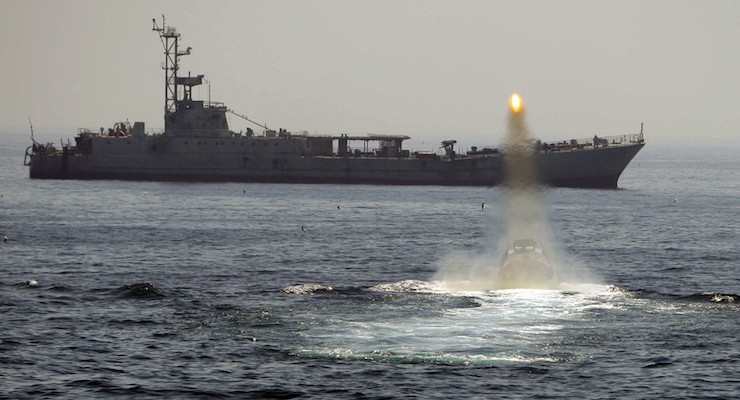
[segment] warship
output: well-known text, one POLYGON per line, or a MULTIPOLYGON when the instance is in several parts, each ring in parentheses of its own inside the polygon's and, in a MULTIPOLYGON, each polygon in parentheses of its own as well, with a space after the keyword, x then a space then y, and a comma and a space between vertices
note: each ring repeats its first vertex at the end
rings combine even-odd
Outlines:
MULTIPOLYGON (((40 144, 33 139, 23 158, 31 179, 89 179, 167 181, 305 183, 493 186, 504 183, 504 149, 471 147, 469 151, 458 152, 456 140, 446 140, 434 151, 411 151, 403 148, 403 142, 411 138, 404 135, 310 135, 306 132, 291 132, 285 129, 276 130, 255 122, 220 103, 193 99, 193 88, 204 83, 204 75, 179 75, 180 58, 190 54, 191 48, 180 49, 180 35, 175 28, 167 25, 163 16, 161 27, 154 19, 152 30, 158 33, 164 48, 165 100, 163 130, 147 132, 144 122, 118 122, 108 129, 79 129, 73 143, 61 141, 59 148, 53 143, 40 144), (245 133, 230 130, 226 114, 232 114, 254 124, 255 129, 247 128, 245 133)), ((639 133, 558 141, 552 143, 532 142, 540 180, 547 185, 565 187, 600 188, 616 188, 620 175, 644 144, 642 124, 639 133)))

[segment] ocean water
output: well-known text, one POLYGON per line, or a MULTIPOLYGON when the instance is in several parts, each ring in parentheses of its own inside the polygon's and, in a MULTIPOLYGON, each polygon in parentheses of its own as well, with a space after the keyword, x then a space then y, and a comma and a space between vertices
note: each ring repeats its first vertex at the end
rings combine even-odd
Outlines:
MULTIPOLYGON (((444 268, 498 267, 505 193, 499 188, 404 187, 318 185, 226 184, 30 180, 22 162, 26 136, 0 135, 0 235, 8 238, 0 245, 0 398, 623 398, 737 398, 740 394, 740 174, 737 150, 716 148, 688 149, 646 146, 622 175, 619 190, 551 189, 545 196, 555 247, 564 270, 563 281, 555 290, 513 289, 455 289, 437 273, 444 268)), ((485 279, 470 273, 469 280, 485 279)))

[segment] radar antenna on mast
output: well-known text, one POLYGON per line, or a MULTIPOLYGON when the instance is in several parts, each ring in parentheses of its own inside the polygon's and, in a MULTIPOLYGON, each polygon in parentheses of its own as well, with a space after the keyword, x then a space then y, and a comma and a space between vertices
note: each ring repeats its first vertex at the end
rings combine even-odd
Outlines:
POLYGON ((165 18, 162 14, 162 26, 158 25, 156 19, 152 19, 152 30, 158 33, 164 50, 165 60, 161 67, 165 72, 165 133, 174 134, 185 131, 191 134, 193 129, 197 129, 201 131, 207 130, 206 125, 210 124, 211 128, 219 131, 223 130, 228 134, 228 125, 224 115, 226 111, 265 129, 269 129, 266 124, 261 124, 231 110, 226 108, 222 103, 212 102, 211 97, 211 83, 202 75, 188 76, 179 76, 179 57, 191 54, 192 47, 188 47, 183 51, 179 49, 179 43, 180 35, 174 27, 167 25, 165 18), (193 87, 201 85, 205 82, 208 86, 208 99, 205 109, 202 101, 193 99, 192 92, 193 87), (192 128, 193 118, 202 118, 198 128, 192 128), (222 116, 224 122, 219 122, 222 116), (211 113, 207 115, 203 113, 211 113))
POLYGON ((34 135, 33 128, 30 116, 29 114, 28 118, 30 129, 31 137, 32 141, 34 144, 37 143, 34 138, 34 135))
POLYGON ((162 17, 162 27, 158 26, 156 20, 152 18, 153 26, 152 30, 158 32, 165 52, 165 61, 162 66, 165 71, 165 115, 175 112, 178 106, 178 78, 177 73, 179 69, 179 56, 190 55, 191 47, 187 47, 185 51, 179 51, 179 40, 180 36, 175 27, 167 26, 164 14, 162 17))

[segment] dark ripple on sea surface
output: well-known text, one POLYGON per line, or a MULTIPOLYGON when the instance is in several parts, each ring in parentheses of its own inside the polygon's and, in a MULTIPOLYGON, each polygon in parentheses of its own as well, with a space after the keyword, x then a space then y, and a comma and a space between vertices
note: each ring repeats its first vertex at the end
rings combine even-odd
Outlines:
POLYGON ((557 189, 548 194, 552 218, 565 259, 573 265, 572 281, 553 291, 454 291, 433 278, 441 260, 451 253, 483 259, 494 252, 503 219, 497 213, 503 197, 498 189, 475 188, 206 184, 181 184, 134 182, 30 181, 21 164, 25 141, 1 149, 0 233, 10 239, 0 244, 0 385, 2 398, 297 398, 476 398, 733 398, 740 389, 740 350, 737 345, 740 292, 737 161, 694 163, 689 173, 681 163, 639 156, 619 181, 624 190, 608 191, 557 189))

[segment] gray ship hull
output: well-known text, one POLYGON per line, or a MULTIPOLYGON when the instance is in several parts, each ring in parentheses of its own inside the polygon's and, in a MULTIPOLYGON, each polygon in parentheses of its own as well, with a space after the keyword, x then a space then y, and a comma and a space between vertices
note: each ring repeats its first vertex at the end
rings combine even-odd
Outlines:
MULTIPOLYGON (((413 157, 340 156, 334 155, 313 156, 301 155, 299 150, 303 143, 295 138, 252 138, 186 139, 146 136, 138 138, 95 138, 89 154, 76 154, 70 151, 38 152, 29 153, 30 177, 36 179, 91 179, 165 181, 222 182, 319 183, 354 184, 486 186, 494 186, 503 182, 504 172, 503 154, 448 157, 413 157)), ((552 186, 594 188, 617 188, 618 177, 645 143, 641 143, 597 148, 537 152, 536 158, 542 182, 552 186)))

